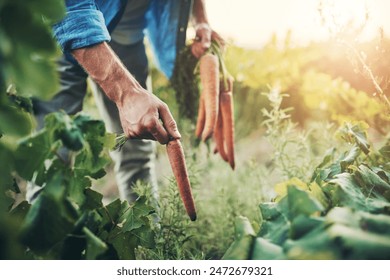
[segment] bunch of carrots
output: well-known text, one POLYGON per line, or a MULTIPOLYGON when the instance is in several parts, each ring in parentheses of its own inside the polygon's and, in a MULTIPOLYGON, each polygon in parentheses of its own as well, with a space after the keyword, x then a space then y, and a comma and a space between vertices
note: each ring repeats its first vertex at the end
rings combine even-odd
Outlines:
POLYGON ((233 80, 227 72, 224 63, 219 45, 214 41, 209 51, 199 58, 199 71, 201 90, 199 104, 198 115, 195 132, 196 137, 200 139, 204 142, 213 137, 216 146, 213 153, 219 153, 222 159, 229 163, 233 171, 235 167, 234 148, 234 129, 233 86, 233 80))

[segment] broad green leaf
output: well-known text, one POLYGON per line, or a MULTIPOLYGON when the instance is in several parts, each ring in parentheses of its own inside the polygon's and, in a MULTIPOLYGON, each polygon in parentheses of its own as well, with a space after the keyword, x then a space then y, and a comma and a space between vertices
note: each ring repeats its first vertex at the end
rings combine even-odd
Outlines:
POLYGON ((288 204, 286 196, 278 203, 260 203, 260 209, 262 217, 262 221, 260 229, 258 236, 266 239, 275 244, 279 245, 283 244, 288 237, 290 228, 290 223, 288 217, 288 204))
POLYGON ((333 207, 328 213, 325 218, 327 223, 330 224, 341 224, 354 228, 359 228, 359 219, 356 215, 354 210, 350 208, 346 207, 333 207))
POLYGON ((286 254, 289 259, 312 260, 319 260, 338 259, 342 258, 341 251, 340 249, 334 242, 324 226, 320 225, 313 230, 308 233, 301 238, 297 240, 287 240, 283 245, 284 250, 286 254))
POLYGON ((246 217, 239 216, 235 220, 235 239, 222 258, 222 259, 227 260, 247 260, 251 258, 251 252, 254 245, 255 238, 255 233, 249 221, 246 217))
POLYGON ((251 258, 253 260, 273 260, 286 259, 286 256, 283 251, 283 248, 270 242, 269 241, 259 237, 257 238, 256 238, 254 243, 253 250, 251 258))
POLYGON ((89 228, 84 227, 83 229, 83 233, 85 234, 87 246, 86 244, 86 259, 91 260, 98 259, 98 257, 106 251, 108 250, 108 248, 106 244, 88 229, 89 228))
POLYGON ((322 189, 316 182, 312 182, 309 186, 310 191, 310 195, 319 202, 321 203, 321 204, 324 208, 328 208, 330 203, 329 200, 325 194, 322 189))
POLYGON ((358 146, 356 145, 354 145, 349 151, 344 154, 344 156, 340 158, 340 164, 343 171, 345 171, 347 167, 355 161, 360 154, 360 150, 358 146))
POLYGON ((103 167, 107 165, 111 161, 108 156, 108 155, 103 152, 106 138, 105 129, 104 123, 99 120, 94 120, 82 114, 80 114, 75 117, 74 121, 78 128, 83 132, 84 140, 86 141, 86 145, 83 149, 82 153, 78 154, 75 161, 75 168, 87 170, 90 174, 94 174, 102 172, 103 167))
POLYGON ((338 246, 341 246, 343 250, 343 259, 381 259, 388 260, 390 257, 390 237, 388 236, 376 234, 365 232, 361 230, 352 228, 339 224, 335 224, 328 229, 329 234, 335 241, 338 246))
POLYGON ((101 208, 97 209, 97 212, 101 215, 102 219, 102 225, 105 229, 105 230, 109 231, 117 225, 119 219, 122 214, 123 205, 126 204, 128 205, 127 202, 121 203, 120 199, 115 200, 109 204, 101 208))
POLYGON ((353 211, 352 209, 343 207, 344 208, 336 207, 330 211, 326 217, 327 223, 344 225, 353 228, 360 229, 364 231, 381 234, 385 235, 390 234, 390 216, 381 214, 373 214, 361 211, 353 211))
POLYGON ((14 208, 12 210, 10 213, 10 216, 14 217, 12 218, 23 220, 27 214, 31 206, 27 201, 23 201, 14 208))
POLYGON ((66 180, 60 170, 58 173, 54 173, 47 181, 46 185, 38 196, 27 215, 22 229, 23 237, 23 242, 32 249, 36 254, 45 254, 50 249, 51 254, 60 254, 62 245, 68 235, 75 227, 75 222, 79 215, 71 203, 65 198, 65 193, 66 180))
POLYGON ((381 155, 385 157, 385 158, 390 160, 390 140, 387 145, 383 146, 379 151, 381 155))
POLYGON ((145 224, 138 228, 132 231, 132 234, 137 237, 139 241, 139 245, 143 246, 143 247, 152 249, 155 248, 155 233, 151 228, 149 224, 147 222, 149 221, 145 218, 144 217, 145 223, 145 224))
POLYGON ((290 220, 291 221, 300 215, 309 216, 313 214, 324 210, 323 206, 319 202, 313 198, 309 196, 307 192, 301 190, 294 186, 290 186, 288 189, 288 193, 287 200, 288 198, 289 211, 288 215, 290 220))
MULTIPOLYGON (((0 169, 0 196, 4 196, 5 195, 5 191, 12 187, 13 182, 13 179, 11 173, 11 172, 14 168, 14 158, 13 151, 7 146, 2 143, 2 139, 0 139, 0 162, 3 163, 0 169)), ((0 211, 4 210, 2 209, 4 205, 4 204, 0 203, 0 211)))
POLYGON ((141 227, 148 224, 150 222, 149 221, 146 217, 153 213, 154 213, 154 209, 150 206, 146 204, 146 196, 142 196, 137 199, 133 205, 131 205, 129 210, 124 214, 122 218, 124 218, 123 231, 130 231, 141 227))
POLYGON ((73 230, 75 221, 73 215, 69 211, 66 201, 57 196, 54 190, 63 188, 61 176, 56 176, 52 181, 48 183, 43 192, 39 195, 26 216, 22 229, 23 242, 35 252, 42 253, 48 250, 57 243, 62 241, 73 230))
POLYGON ((67 190, 67 195, 69 199, 73 202, 74 202, 80 207, 82 207, 86 201, 87 197, 86 199, 85 190, 90 187, 91 187, 91 180, 88 178, 83 176, 79 176, 77 171, 74 170, 73 172, 66 172, 71 174, 70 175, 67 190))
POLYGON ((65 2, 60 0, 29 0, 28 3, 29 8, 35 13, 43 15, 46 18, 50 20, 50 22, 57 22, 63 18, 65 14, 65 2))
POLYGON ((135 248, 137 248, 139 244, 138 242, 138 238, 136 236, 129 232, 122 232, 121 229, 117 228, 118 229, 111 234, 114 237, 110 242, 115 249, 119 259, 124 260, 134 260, 136 259, 135 254, 135 248))
POLYGON ((331 197, 333 205, 342 206, 348 206, 354 209, 361 210, 365 210, 371 212, 381 212, 390 206, 390 203, 386 202, 385 198, 368 198, 364 195, 355 179, 353 175, 348 173, 344 173, 336 176, 337 177, 333 179, 329 182, 335 185, 327 185, 324 189, 331 197))
POLYGON ((390 236, 390 216, 388 215, 376 214, 376 215, 365 212, 359 212, 358 214, 360 218, 360 226, 363 230, 372 232, 385 235, 386 236, 390 236))
POLYGON ((46 159, 51 159, 56 156, 52 148, 52 142, 48 133, 46 130, 43 130, 31 137, 25 139, 20 142, 15 153, 16 160, 15 161, 15 168, 20 176, 27 180, 32 180, 33 176, 35 172, 43 173, 45 169, 44 163, 46 159))
POLYGON ((339 129, 338 134, 341 138, 350 143, 356 143, 359 147, 365 154, 369 153, 370 146, 367 139, 367 134, 366 132, 368 128, 367 124, 363 122, 358 122, 354 123, 345 123, 344 126, 339 129))
POLYGON ((16 107, 15 105, 8 104, 4 104, 0 103, 0 132, 9 135, 23 136, 26 135, 32 131, 33 125, 32 116, 21 109, 16 107))
POLYGON ((351 165, 357 158, 360 154, 360 150, 358 146, 354 145, 351 149, 340 156, 334 163, 330 164, 330 166, 326 168, 321 169, 316 172, 320 175, 319 176, 322 181, 328 181, 335 177, 337 175, 343 173, 341 172, 345 172, 349 165, 351 165))
POLYGON ((0 15, 5 33, 13 42, 16 49, 17 50, 25 49, 26 51, 41 52, 49 54, 55 53, 56 49, 56 45, 53 39, 50 28, 43 21, 41 17, 37 17, 24 5, 14 5, 7 5, 0 11, 0 15))
POLYGON ((312 217, 301 215, 300 215, 291 222, 290 234, 290 238, 295 240, 303 237, 310 232, 320 226, 324 223, 324 219, 320 217, 312 217))
POLYGON ((386 191, 390 191, 390 184, 389 184, 380 177, 368 167, 365 165, 360 165, 358 169, 358 170, 355 171, 354 175, 356 180, 362 188, 363 188, 370 193, 377 192, 381 194, 385 192, 386 191))
POLYGON ((102 199, 103 199, 103 195, 100 193, 93 190, 89 188, 88 188, 84 190, 85 200, 84 204, 83 204, 81 209, 84 210, 92 210, 97 209, 103 206, 102 199))
POLYGON ((26 252, 26 247, 21 243, 19 239, 20 221, 10 216, 6 216, 1 213, 0 214, 0 260, 19 260, 31 259, 26 252))

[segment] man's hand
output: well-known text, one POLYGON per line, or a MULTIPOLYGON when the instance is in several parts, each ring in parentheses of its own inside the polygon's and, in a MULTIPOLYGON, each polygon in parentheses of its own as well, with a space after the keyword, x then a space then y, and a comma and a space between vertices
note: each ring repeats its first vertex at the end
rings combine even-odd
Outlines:
POLYGON ((171 137, 178 139, 181 137, 175 121, 172 116, 167 105, 164 103, 154 95, 141 88, 132 90, 130 94, 125 95, 121 101, 116 104, 118 108, 121 121, 124 132, 129 138, 136 139, 148 139, 157 140, 160 144, 165 144, 169 141, 171 137))
POLYGON ((119 59, 112 50, 105 42, 97 45, 85 48, 73 50, 72 54, 90 76, 103 90, 110 99, 117 104, 123 131, 129 138, 142 139, 149 139, 156 140, 162 144, 166 144, 170 137, 177 139, 181 137, 174 120, 166 104, 151 93, 142 88, 135 79, 122 64, 119 59))
POLYGON ((202 0, 195 0, 194 2, 193 13, 194 23, 196 35, 195 34, 195 39, 191 47, 192 54, 199 59, 211 45, 212 40, 217 42, 223 50, 225 42, 221 36, 210 28, 207 17, 204 1, 202 0))

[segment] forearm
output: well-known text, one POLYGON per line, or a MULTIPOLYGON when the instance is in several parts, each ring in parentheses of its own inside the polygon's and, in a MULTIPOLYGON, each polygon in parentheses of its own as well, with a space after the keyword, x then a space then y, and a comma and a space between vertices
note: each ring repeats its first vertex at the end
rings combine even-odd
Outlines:
POLYGON ((194 0, 192 16, 193 16, 193 21, 194 25, 204 24, 208 24, 208 19, 205 6, 205 1, 203 0, 194 0))
POLYGON ((93 46, 73 50, 72 54, 78 62, 86 71, 89 75, 103 90, 110 99, 116 103, 121 102, 125 94, 124 89, 133 89, 141 87, 135 79, 123 65, 119 59, 107 43, 104 42, 93 46))

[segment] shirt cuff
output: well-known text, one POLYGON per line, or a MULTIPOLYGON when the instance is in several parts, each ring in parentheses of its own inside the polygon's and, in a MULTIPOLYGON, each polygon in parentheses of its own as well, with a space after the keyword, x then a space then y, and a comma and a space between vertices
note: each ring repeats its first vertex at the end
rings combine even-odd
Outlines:
POLYGON ((106 27, 103 15, 100 11, 92 9, 82 9, 84 10, 70 11, 69 10, 66 16, 61 22, 54 25, 53 28, 53 32, 61 48, 65 53, 75 49, 86 47, 106 41, 110 41, 110 36, 106 27))

